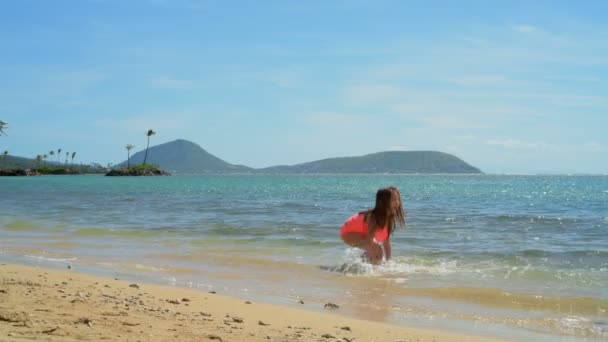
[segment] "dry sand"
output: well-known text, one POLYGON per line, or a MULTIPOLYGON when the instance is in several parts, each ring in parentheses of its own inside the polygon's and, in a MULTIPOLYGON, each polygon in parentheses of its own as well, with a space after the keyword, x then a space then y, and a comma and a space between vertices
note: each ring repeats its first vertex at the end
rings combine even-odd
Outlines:
POLYGON ((383 341, 492 341, 490 338, 470 336, 450 332, 426 330, 346 318, 336 314, 340 309, 328 309, 327 313, 308 311, 254 302, 197 290, 147 284, 137 284, 78 273, 73 270, 59 270, 2 263, 0 267, 0 341, 22 341, 26 340, 49 341, 246 341, 336 341, 344 342, 383 341))

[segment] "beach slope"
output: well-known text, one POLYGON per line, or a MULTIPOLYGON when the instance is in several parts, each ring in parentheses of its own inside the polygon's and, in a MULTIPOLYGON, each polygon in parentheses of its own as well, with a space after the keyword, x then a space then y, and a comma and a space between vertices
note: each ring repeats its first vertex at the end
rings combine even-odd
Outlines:
POLYGON ((398 341, 490 341, 490 338, 462 335, 448 332, 425 330, 346 318, 333 313, 315 312, 254 302, 199 290, 147 284, 135 284, 116 279, 103 278, 80 273, 70 270, 61 270, 2 263, 0 267, 0 341, 40 340, 45 341, 207 341, 398 341))

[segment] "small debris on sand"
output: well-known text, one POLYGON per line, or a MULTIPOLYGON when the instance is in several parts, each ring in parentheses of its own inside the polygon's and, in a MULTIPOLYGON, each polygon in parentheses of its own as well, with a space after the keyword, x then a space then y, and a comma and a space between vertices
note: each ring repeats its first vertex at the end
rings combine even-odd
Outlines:
POLYGON ((334 310, 339 308, 339 305, 332 303, 326 303, 324 306, 325 310, 326 309, 334 310))
POLYGON ((84 324, 90 327, 92 327, 93 323, 94 322, 90 319, 85 317, 86 318, 81 318, 74 322, 76 324, 84 324))

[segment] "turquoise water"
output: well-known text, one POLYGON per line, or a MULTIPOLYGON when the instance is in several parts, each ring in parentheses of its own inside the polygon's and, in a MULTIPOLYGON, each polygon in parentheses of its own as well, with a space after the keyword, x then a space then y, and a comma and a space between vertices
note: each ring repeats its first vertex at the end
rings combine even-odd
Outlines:
POLYGON ((443 327, 519 339, 585 338, 602 339, 608 337, 608 176, 422 176, 346 176, 191 176, 119 178, 93 176, 0 177, 0 259, 62 267, 67 264, 96 273, 223 291, 233 295, 254 296, 278 302, 339 303, 343 313, 363 318, 407 324, 443 327), (376 189, 391 185, 401 188, 408 226, 393 236, 393 260, 375 268, 358 262, 360 251, 348 249, 339 241, 338 228, 352 213, 372 206, 376 189))

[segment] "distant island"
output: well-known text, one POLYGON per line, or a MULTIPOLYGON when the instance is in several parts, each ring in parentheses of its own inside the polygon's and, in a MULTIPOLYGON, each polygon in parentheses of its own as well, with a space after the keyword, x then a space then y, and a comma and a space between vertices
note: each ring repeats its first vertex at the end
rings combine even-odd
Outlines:
MULTIPOLYGON (((472 166, 455 156, 447 153, 432 151, 396 151, 380 152, 361 156, 332 158, 293 165, 283 165, 257 169, 241 165, 231 164, 211 154, 196 144, 190 141, 179 139, 174 141, 150 147, 147 161, 173 173, 226 173, 273 174, 327 174, 331 173, 362 174, 459 174, 476 174, 483 173, 477 168, 472 166)), ((131 164, 143 163, 145 151, 141 151, 134 154, 130 159, 131 164)), ((128 163, 125 161, 118 166, 124 166, 128 163)))
MULTIPOLYGON (((148 152, 147 163, 157 165, 162 169, 167 170, 173 173, 251 173, 256 170, 246 166, 230 164, 211 154, 206 151, 198 145, 190 141, 179 139, 174 141, 150 147, 148 152)), ((142 164, 145 157, 145 149, 134 154, 130 158, 130 165, 142 164)), ((123 167, 127 166, 127 160, 117 165, 123 167)))
POLYGON ((482 173, 479 169, 472 166, 458 158, 450 154, 433 151, 388 151, 369 154, 364 156, 332 158, 289 166, 276 166, 257 170, 257 172, 270 173, 300 173, 304 174, 317 173, 355 173, 372 174, 376 173, 389 174, 437 174, 441 173, 452 174, 471 174, 482 173))
POLYGON ((58 162, 39 159, 34 159, 8 155, 0 156, 0 176, 16 176, 39 175, 66 175, 89 174, 98 174, 105 173, 108 169, 98 164, 81 164, 58 162))
POLYGON ((124 168, 116 169, 112 169, 104 175, 108 176, 170 176, 171 174, 161 169, 157 165, 149 164, 140 164, 124 168))
POLYGON ((374 153, 361 156, 331 158, 293 165, 282 165, 256 169, 247 166, 231 164, 209 153, 195 143, 187 140, 179 139, 174 141, 154 146, 148 148, 148 156, 144 165, 145 150, 136 153, 127 160, 112 167, 104 167, 99 164, 86 165, 64 164, 12 156, 3 156, 0 176, 21 175, 102 173, 111 176, 156 175, 185 174, 478 174, 483 173, 479 169, 448 153, 433 151, 391 151, 374 153))

